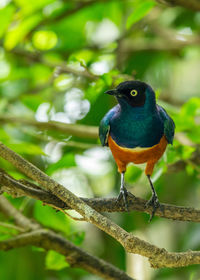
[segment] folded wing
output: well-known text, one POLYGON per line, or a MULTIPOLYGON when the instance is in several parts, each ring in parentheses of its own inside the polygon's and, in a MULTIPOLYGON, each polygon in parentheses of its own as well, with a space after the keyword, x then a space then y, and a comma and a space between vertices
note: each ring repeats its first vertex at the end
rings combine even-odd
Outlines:
POLYGON ((116 110, 116 106, 110 110, 104 117, 101 121, 100 123, 99 130, 99 136, 102 146, 108 146, 108 139, 110 128, 110 121, 114 114, 115 114, 116 110))
POLYGON ((157 106, 159 114, 160 114, 160 116, 164 123, 164 135, 165 135, 168 142, 168 143, 172 144, 173 142, 175 126, 174 122, 170 117, 165 110, 165 109, 160 106, 157 106))

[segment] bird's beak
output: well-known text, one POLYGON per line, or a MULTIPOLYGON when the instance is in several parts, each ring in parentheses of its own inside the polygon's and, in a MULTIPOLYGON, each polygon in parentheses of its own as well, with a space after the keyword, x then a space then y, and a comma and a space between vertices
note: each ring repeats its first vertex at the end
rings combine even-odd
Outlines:
POLYGON ((105 92, 107 94, 117 96, 118 95, 118 91, 115 89, 111 89, 113 90, 109 90, 105 92))

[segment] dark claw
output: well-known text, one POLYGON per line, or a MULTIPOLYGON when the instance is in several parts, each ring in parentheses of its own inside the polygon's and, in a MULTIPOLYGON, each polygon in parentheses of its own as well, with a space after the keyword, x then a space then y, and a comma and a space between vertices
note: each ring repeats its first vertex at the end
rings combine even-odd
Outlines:
POLYGON ((129 211, 128 208, 128 202, 127 198, 129 194, 129 193, 125 187, 123 188, 122 189, 121 187, 120 192, 117 198, 117 202, 116 200, 117 203, 123 198, 126 211, 128 212, 129 211))
POLYGON ((159 202, 158 197, 156 195, 152 195, 151 199, 147 202, 145 206, 148 207, 148 206, 152 206, 153 210, 152 208, 152 212, 150 216, 150 217, 149 221, 150 223, 153 218, 157 209, 160 207, 161 209, 161 206, 159 202))

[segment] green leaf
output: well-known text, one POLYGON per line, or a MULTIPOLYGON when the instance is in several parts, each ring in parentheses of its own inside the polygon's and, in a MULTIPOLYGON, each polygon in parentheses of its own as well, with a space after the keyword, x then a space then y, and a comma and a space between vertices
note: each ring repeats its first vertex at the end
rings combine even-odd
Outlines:
POLYGON ((71 226, 70 221, 66 215, 64 213, 60 212, 56 212, 56 210, 46 205, 44 207, 40 201, 36 201, 34 208, 34 217, 43 225, 47 227, 54 228, 52 229, 58 230, 66 234, 67 235, 71 234, 71 226))
POLYGON ((51 174, 55 171, 62 168, 68 168, 66 167, 76 166, 75 159, 75 155, 71 153, 64 155, 60 160, 55 163, 50 165, 47 170, 46 169, 47 174, 51 174))
POLYGON ((13 14, 15 10, 14 6, 10 5, 7 6, 2 9, 0 9, 0 16, 1 22, 0 35, 0 39, 3 36, 6 30, 7 29, 12 18, 13 14))
POLYGON ((38 95, 30 94, 26 94, 28 95, 23 95, 21 98, 21 100, 25 106, 26 105, 29 108, 35 112, 38 108, 40 104, 46 101, 42 96, 38 95))
POLYGON ((72 235, 68 236, 69 240, 75 244, 76 245, 81 245, 85 238, 85 232, 81 231, 82 232, 78 231, 80 232, 74 232, 72 235))
MULTIPOLYGON (((40 86, 41 85, 46 84, 47 87, 48 85, 49 80, 51 77, 52 73, 48 66, 45 65, 41 63, 36 63, 38 64, 33 64, 31 68, 28 70, 30 71, 29 74, 32 78, 33 80, 31 85, 34 89, 35 86, 36 88, 40 86)), ((30 95, 30 91, 28 94, 30 95)))
POLYGON ((182 156, 181 154, 182 158, 182 159, 186 160, 186 159, 190 158, 190 157, 195 150, 195 147, 187 146, 182 146, 182 156))
POLYGON ((13 150, 18 153, 22 154, 37 155, 45 155, 45 154, 41 148, 37 145, 31 143, 23 142, 19 143, 15 143, 11 144, 9 142, 8 146, 13 150))
POLYGON ((132 25, 140 20, 154 7, 155 3, 154 1, 148 0, 146 1, 140 2, 135 8, 132 14, 128 17, 126 25, 126 28, 129 29, 132 25))
POLYGON ((196 114, 200 115, 200 98, 195 97, 191 98, 187 103, 185 103, 181 109, 181 114, 183 118, 183 116, 185 117, 189 116, 192 117, 196 115, 196 114))
POLYGON ((46 268, 46 269, 55 270, 60 270, 66 267, 69 267, 69 265, 66 260, 66 258, 65 256, 58 253, 54 251, 51 250, 47 253, 45 262, 46 268))
POLYGON ((130 165, 127 170, 125 174, 125 180, 129 183, 133 183, 138 180, 143 172, 142 169, 133 165, 130 165))
POLYGON ((11 235, 11 234, 4 232, 1 230, 0 231, 0 241, 3 241, 8 239, 14 236, 11 235))
POLYGON ((23 16, 32 14, 46 5, 51 3, 55 0, 28 0, 30 1, 24 0, 15 0, 16 4, 21 8, 21 11, 20 11, 23 16))
POLYGON ((0 128, 0 141, 1 141, 7 144, 6 142, 9 142, 10 138, 10 136, 6 133, 5 129, 0 128))
POLYGON ((172 146, 168 146, 166 157, 166 164, 171 164, 180 159, 180 154, 179 149, 180 151, 180 146, 178 146, 177 147, 176 142, 172 148, 172 146))
POLYGON ((4 45, 7 50, 10 50, 14 48, 18 43, 22 41, 29 31, 30 31, 40 22, 42 18, 40 14, 36 14, 34 15, 29 17, 20 22, 19 22, 7 32, 5 39, 4 45))
POLYGON ((194 168, 192 165, 188 164, 186 167, 186 171, 189 176, 191 176, 195 173, 195 169, 194 168))
POLYGON ((85 98, 87 98, 90 102, 92 104, 95 102, 100 95, 102 93, 107 89, 104 79, 98 79, 98 80, 90 85, 87 89, 85 93, 85 98))
POLYGON ((7 227, 1 224, 0 227, 0 235, 2 238, 2 235, 6 235, 4 236, 7 237, 7 235, 11 236, 14 235, 15 235, 19 232, 17 230, 13 228, 7 227))
POLYGON ((106 85, 110 87, 112 84, 113 78, 112 80, 112 75, 110 73, 106 73, 101 76, 101 77, 104 81, 106 84, 106 85))

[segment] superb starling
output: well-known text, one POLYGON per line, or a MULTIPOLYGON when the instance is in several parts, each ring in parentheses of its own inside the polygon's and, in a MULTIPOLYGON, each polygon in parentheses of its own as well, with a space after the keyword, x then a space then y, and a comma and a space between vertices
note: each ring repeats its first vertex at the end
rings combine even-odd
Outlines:
POLYGON ((99 131, 100 140, 103 146, 109 146, 118 167, 118 170, 121 174, 121 183, 120 192, 117 201, 118 201, 123 197, 126 209, 128 211, 128 205, 127 200, 128 192, 124 185, 124 176, 127 164, 131 162, 137 164, 146 163, 145 173, 149 181, 152 192, 152 197, 147 203, 147 205, 152 205, 153 209, 151 219, 160 205, 157 195, 150 177, 152 175, 155 163, 158 161, 163 154, 168 144, 172 144, 174 136, 175 125, 173 121, 163 108, 156 104, 155 93, 149 85, 140 81, 127 81, 119 84, 115 89, 107 91, 106 93, 114 96, 117 98, 118 104, 114 107, 105 115, 100 124, 99 131))

